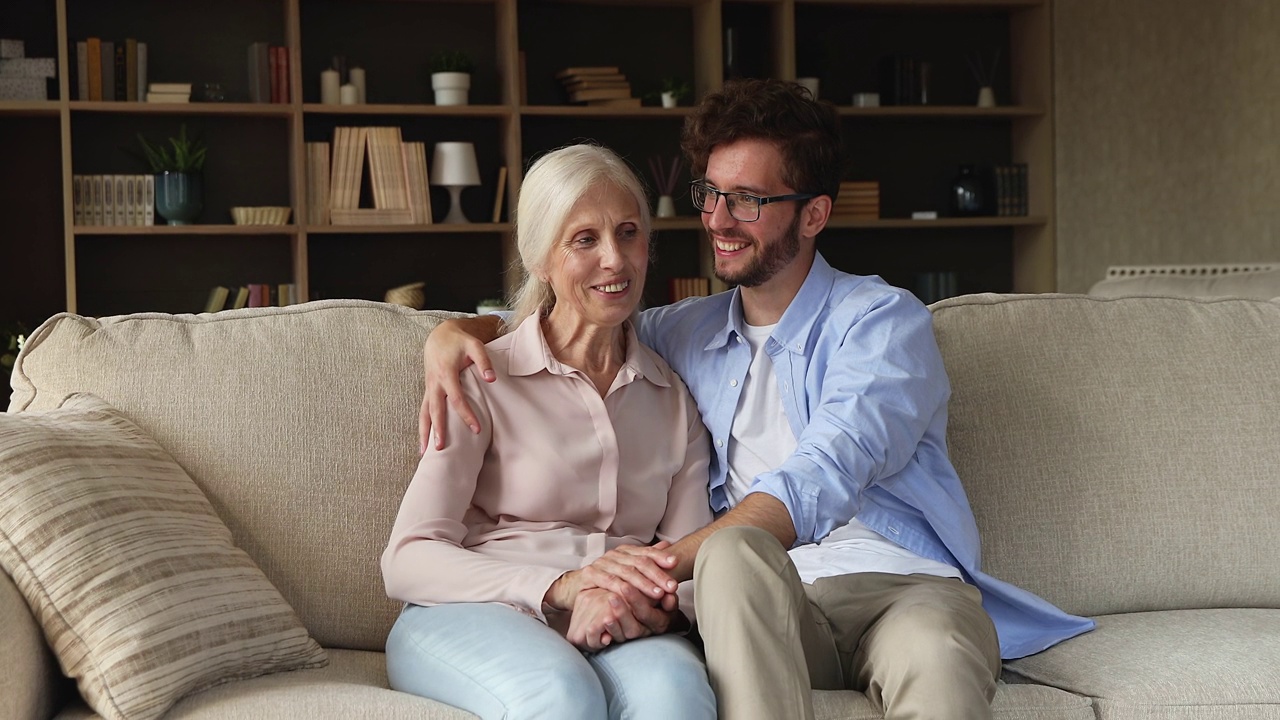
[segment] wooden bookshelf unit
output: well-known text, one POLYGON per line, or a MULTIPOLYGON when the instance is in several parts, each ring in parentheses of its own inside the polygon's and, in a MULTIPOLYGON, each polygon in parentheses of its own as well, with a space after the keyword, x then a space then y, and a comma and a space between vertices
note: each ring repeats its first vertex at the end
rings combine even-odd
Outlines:
MULTIPOLYGON (((470 310, 479 299, 503 295, 514 256, 510 209, 530 160, 550 149, 588 137, 617 149, 647 176, 649 156, 673 157, 693 100, 722 86, 727 75, 820 78, 820 97, 839 105, 852 164, 848 180, 880 181, 880 219, 834 219, 818 247, 835 266, 911 288, 921 273, 955 272, 960 292, 1054 290, 1053 117, 1050 0, 225 0, 219 3, 171 3, 160 0, 6 0, 0 11, 0 36, 25 40, 28 56, 57 58, 56 100, 0 103, 1 253, 22 270, 0 282, 0 317, 33 325, 61 309, 97 316, 139 311, 199 312, 212 286, 294 282, 299 298, 381 298, 387 288, 424 280, 427 307, 470 310), (406 141, 427 143, 462 140, 475 144, 482 184, 461 194, 471 225, 336 226, 308 224, 305 143, 332 140, 334 127, 396 125, 406 141), (208 142, 203 215, 192 226, 98 227, 73 224, 72 177, 79 174, 136 174, 147 172, 135 152, 138 132, 154 139, 176 134, 181 123, 208 142), (172 104, 82 101, 76 91, 76 42, 89 37, 146 41, 151 82, 221 83, 227 101, 172 104), (1014 217, 947 217, 948 188, 960 164, 990 166, 1024 162, 1029 168, 1029 213, 1014 217), (567 66, 618 65, 645 105, 633 108, 571 106, 554 74, 567 66), (852 107, 853 93, 875 92, 880 57, 908 54, 930 65, 929 105, 852 107), (256 41, 286 47, 291 95, 285 104, 249 103, 247 48, 256 41), (445 49, 466 51, 475 62, 469 106, 432 105, 430 57, 445 49), (320 74, 337 54, 367 71, 367 105, 327 105, 320 102, 320 74), (289 226, 235 227, 229 207, 286 204, 294 210, 289 226), (1000 56, 995 75, 996 107, 976 107, 977 86, 965 59, 976 52, 1000 56), (668 76, 687 80, 695 97, 670 110, 650 99, 668 76), (489 223, 501 166, 508 168, 502 221, 489 223), (937 210, 938 220, 910 220, 914 210, 937 210)), ((645 300, 665 304, 670 277, 710 276, 708 247, 695 212, 686 196, 676 198, 677 217, 655 222, 656 259, 645 300)), ((442 218, 449 198, 442 188, 431 188, 433 215, 442 218)))

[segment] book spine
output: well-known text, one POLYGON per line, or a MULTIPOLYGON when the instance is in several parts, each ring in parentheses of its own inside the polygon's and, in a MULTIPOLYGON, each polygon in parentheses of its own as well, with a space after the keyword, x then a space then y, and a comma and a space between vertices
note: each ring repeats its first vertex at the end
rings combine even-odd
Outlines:
POLYGON ((88 57, 87 41, 76 41, 76 48, 77 72, 77 92, 76 99, 82 101, 89 100, 88 57))
POLYGON ((138 41, 132 37, 125 40, 124 74, 125 100, 129 102, 135 102, 139 100, 139 87, 137 83, 138 41))
POLYGON ((114 42, 103 40, 101 44, 101 63, 100 67, 102 95, 100 99, 104 101, 113 101, 115 97, 114 42))
POLYGON ((145 101, 148 74, 147 59, 147 44, 143 42, 138 42, 136 52, 137 59, 135 80, 137 92, 137 100, 141 102, 145 101))
POLYGON ((155 218, 154 209, 155 204, 154 200, 155 196, 155 191, 154 186, 155 176, 149 174, 144 176, 144 181, 143 225, 148 226, 153 226, 155 218))
POLYGON ((88 86, 88 100, 95 101, 102 101, 101 56, 102 50, 100 38, 91 37, 86 40, 87 59, 86 63, 87 67, 86 73, 88 86))
POLYGON ((127 81, 126 48, 124 41, 115 44, 114 49, 114 63, 113 67, 114 75, 114 99, 117 101, 126 101, 127 97, 127 81))
POLYGON ((72 181, 73 199, 73 225, 84 225, 84 214, 83 175, 73 175, 72 181))

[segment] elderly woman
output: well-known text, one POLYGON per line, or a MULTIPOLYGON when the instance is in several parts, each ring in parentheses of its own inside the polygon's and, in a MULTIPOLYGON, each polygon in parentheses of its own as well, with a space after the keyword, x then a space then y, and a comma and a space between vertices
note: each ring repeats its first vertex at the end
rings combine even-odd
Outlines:
POLYGON ((386 642, 391 687, 455 705, 485 718, 715 718, 715 703, 701 658, 690 642, 671 631, 687 628, 693 601, 679 602, 673 588, 654 587, 649 606, 593 586, 584 568, 610 548, 673 541, 711 521, 707 494, 708 436, 684 384, 657 354, 639 342, 631 322, 641 298, 649 257, 649 217, 644 192, 633 172, 612 152, 598 146, 576 145, 549 153, 530 168, 519 196, 516 237, 526 276, 510 322, 513 331, 487 345, 499 383, 485 384, 472 367, 462 373, 465 393, 482 420, 483 433, 455 431, 447 449, 425 453, 403 499, 382 564, 388 596, 408 603, 386 642))

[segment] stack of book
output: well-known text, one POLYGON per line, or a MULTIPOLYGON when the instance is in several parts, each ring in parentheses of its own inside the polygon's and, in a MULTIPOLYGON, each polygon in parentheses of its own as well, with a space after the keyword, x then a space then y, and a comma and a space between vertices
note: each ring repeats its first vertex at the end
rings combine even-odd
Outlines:
POLYGON ((424 142, 403 142, 399 127, 336 127, 331 149, 327 143, 308 143, 306 155, 307 175, 308 223, 319 224, 350 225, 375 225, 428 224, 432 222, 424 142), (367 157, 369 185, 373 208, 359 207, 367 157))
POLYGON ((289 87, 289 53, 287 47, 272 45, 266 42, 255 42, 248 47, 248 74, 250 103, 291 103, 289 87))
POLYGON ((1027 165, 1022 163, 998 166, 993 167, 994 182, 996 189, 996 216, 1024 216, 1028 214, 1027 165))
POLYGON ((568 94, 570 103, 584 102, 589 106, 626 107, 640 107, 641 99, 632 97, 630 84, 616 66, 593 66, 567 68, 557 73, 556 78, 560 80, 568 94))
POLYGON ((245 286, 235 287, 217 286, 211 289, 203 312, 212 313, 227 309, 237 309, 248 307, 287 306, 298 303, 295 285, 291 283, 280 284, 275 286, 263 283, 251 283, 245 286))
POLYGON ((90 101, 118 101, 137 102, 146 101, 147 76, 147 44, 130 37, 121 41, 104 40, 96 37, 76 42, 76 99, 90 101))
POLYGON ((25 58, 25 44, 22 40, 0 39, 0 101, 43 101, 49 98, 49 81, 56 78, 56 61, 52 58, 25 58))
POLYGON ((670 288, 671 302, 676 302, 691 297, 701 297, 710 295, 710 280, 705 277, 675 277, 670 279, 670 288))
POLYGON ((150 83, 146 95, 146 103, 190 103, 192 83, 150 83))
POLYGON ((872 220, 880 218, 880 190, 878 181, 847 181, 841 183, 838 195, 832 210, 832 217, 841 219, 872 220))
POLYGON ((73 178, 73 224, 83 226, 154 226, 154 175, 85 175, 75 174, 73 178))

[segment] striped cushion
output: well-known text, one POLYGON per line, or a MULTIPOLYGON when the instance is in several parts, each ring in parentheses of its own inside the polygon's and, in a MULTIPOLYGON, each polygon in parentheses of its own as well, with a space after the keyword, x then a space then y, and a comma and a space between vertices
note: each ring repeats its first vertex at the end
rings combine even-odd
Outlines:
POLYGON ((55 410, 43 413, 0 414, 0 563, 30 604, 65 673, 75 678, 87 702, 103 717, 142 720, 159 717, 181 697, 222 682, 326 664, 326 654, 307 633, 288 604, 247 555, 232 543, 231 535, 198 487, 163 449, 117 411, 93 395, 76 394, 55 410))

